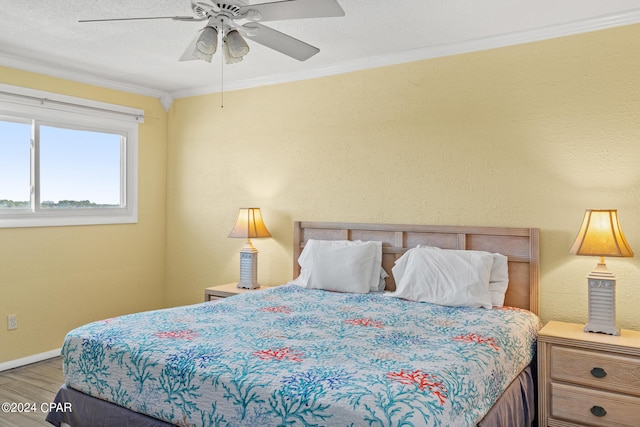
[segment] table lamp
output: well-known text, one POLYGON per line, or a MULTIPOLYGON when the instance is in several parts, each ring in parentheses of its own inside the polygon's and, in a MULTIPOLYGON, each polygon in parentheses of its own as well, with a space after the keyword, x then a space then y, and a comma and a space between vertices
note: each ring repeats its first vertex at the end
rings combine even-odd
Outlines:
POLYGON ((239 238, 246 238, 247 242, 240 252, 240 279, 238 283, 238 288, 256 289, 260 287, 257 281, 257 261, 258 251, 252 244, 250 239, 255 238, 272 237, 265 225, 261 215, 260 208, 240 208, 238 217, 234 227, 228 237, 239 238))
POLYGON ((620 228, 617 214, 617 210, 586 210, 582 225, 574 243, 570 250, 572 254, 588 256, 599 256, 600 260, 595 269, 587 275, 588 283, 588 321, 584 328, 584 332, 592 332, 619 335, 621 331, 616 327, 615 314, 615 293, 616 277, 606 268, 604 256, 627 257, 633 257, 634 253, 628 244, 620 228))

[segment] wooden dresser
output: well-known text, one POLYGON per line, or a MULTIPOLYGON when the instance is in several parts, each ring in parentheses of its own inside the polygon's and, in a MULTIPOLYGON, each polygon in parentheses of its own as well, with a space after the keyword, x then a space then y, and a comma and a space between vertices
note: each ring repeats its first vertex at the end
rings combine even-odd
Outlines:
POLYGON ((615 336, 583 332, 584 325, 551 321, 539 332, 538 347, 539 410, 538 414, 540 427, 555 426, 561 427, 580 426, 594 426, 613 427, 624 426, 635 427, 640 426, 640 332, 626 330, 622 330, 620 336, 615 336))

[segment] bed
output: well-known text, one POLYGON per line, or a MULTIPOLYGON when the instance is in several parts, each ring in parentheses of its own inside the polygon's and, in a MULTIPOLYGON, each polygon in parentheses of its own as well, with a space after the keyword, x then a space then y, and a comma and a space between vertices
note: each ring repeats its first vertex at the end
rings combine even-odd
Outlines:
POLYGON ((305 222, 294 222, 293 278, 301 279, 307 273, 298 261, 320 242, 380 242, 381 254, 375 260, 387 274, 376 278, 386 292, 345 292, 306 288, 294 283, 235 296, 225 300, 107 319, 77 328, 66 336, 62 352, 66 384, 61 387, 54 401, 71 405, 73 412, 51 412, 46 419, 54 425, 110 425, 163 426, 169 425, 244 426, 294 425, 359 426, 431 425, 436 426, 531 426, 535 417, 535 343, 538 327, 538 229, 516 228, 305 222), (442 254, 435 249, 471 256, 498 253, 505 256, 508 280, 503 306, 491 309, 430 304, 393 296, 405 285, 408 272, 398 284, 393 270, 411 253, 442 254))

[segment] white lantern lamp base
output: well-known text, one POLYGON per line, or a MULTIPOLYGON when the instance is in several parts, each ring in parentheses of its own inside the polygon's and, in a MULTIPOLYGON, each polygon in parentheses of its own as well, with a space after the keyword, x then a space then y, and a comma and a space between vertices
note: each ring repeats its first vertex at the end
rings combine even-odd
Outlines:
POLYGON ((606 267, 603 256, 601 257, 600 264, 587 276, 588 282, 588 321, 584 328, 584 332, 602 333, 616 336, 620 335, 620 329, 616 327, 615 300, 615 292, 616 278, 606 267))
POLYGON ((257 262, 258 252, 249 239, 240 252, 240 278, 237 287, 239 288, 252 289, 256 289, 260 287, 257 280, 257 262))

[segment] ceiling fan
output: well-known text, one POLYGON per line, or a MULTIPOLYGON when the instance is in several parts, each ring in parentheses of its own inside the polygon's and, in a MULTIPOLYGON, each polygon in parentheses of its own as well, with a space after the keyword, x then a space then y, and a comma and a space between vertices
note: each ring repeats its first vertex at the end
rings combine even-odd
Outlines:
POLYGON ((318 48, 261 24, 263 22, 295 19, 345 16, 344 11, 336 0, 286 0, 268 3, 248 4, 247 0, 222 0, 212 3, 201 1, 190 0, 193 16, 173 16, 79 20, 79 22, 94 22, 163 19, 170 19, 180 21, 207 21, 205 26, 188 46, 179 60, 186 61, 199 59, 210 62, 217 49, 218 37, 222 37, 222 47, 227 64, 241 61, 250 50, 243 37, 247 38, 267 47, 301 61, 306 60, 319 52, 318 48))

